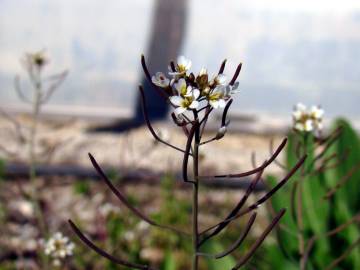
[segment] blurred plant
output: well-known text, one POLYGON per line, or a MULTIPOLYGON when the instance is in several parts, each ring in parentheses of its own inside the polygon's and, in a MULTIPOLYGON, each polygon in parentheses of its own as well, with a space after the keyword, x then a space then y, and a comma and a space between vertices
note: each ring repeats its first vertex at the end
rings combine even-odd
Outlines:
MULTIPOLYGON (((237 249, 244 241, 255 221, 257 216, 256 209, 280 189, 301 166, 306 159, 306 155, 300 158, 284 179, 254 203, 246 206, 247 199, 254 190, 266 167, 274 161, 286 144, 285 138, 272 156, 260 166, 252 170, 240 173, 210 176, 199 176, 199 151, 201 146, 224 137, 228 123, 227 118, 227 113, 232 103, 232 95, 237 92, 238 83, 236 81, 241 69, 241 64, 239 64, 230 82, 226 84, 226 77, 223 73, 226 63, 226 59, 221 65, 219 72, 209 80, 207 69, 202 69, 196 77, 193 73, 188 74, 192 62, 181 55, 176 63, 170 62, 169 73, 173 78, 169 79, 162 73, 158 72, 152 78, 142 55, 141 63, 146 76, 155 88, 160 97, 170 104, 175 109, 171 115, 174 122, 177 126, 181 127, 187 139, 185 149, 180 148, 161 138, 154 130, 149 120, 143 87, 139 86, 142 102, 142 106, 146 123, 151 133, 156 140, 184 154, 182 170, 183 181, 192 186, 192 228, 191 233, 174 227, 170 225, 164 225, 149 217, 132 205, 121 190, 114 186, 98 164, 93 156, 89 154, 92 164, 106 184, 123 204, 139 218, 151 225, 167 231, 172 231, 180 237, 184 238, 191 244, 192 262, 192 270, 199 269, 199 258, 204 257, 216 260, 227 256, 237 249), (199 210, 198 199, 200 182, 205 179, 210 180, 216 178, 233 178, 237 179, 250 175, 255 175, 240 201, 222 221, 200 232, 198 224, 199 210), (241 235, 228 249, 213 254, 204 251, 204 244, 221 232, 233 221, 251 214, 241 235), (223 109, 221 125, 218 132, 213 138, 202 140, 204 130, 211 112, 218 107, 223 109), (189 158, 192 158, 193 176, 189 177, 188 168, 189 158)), ((155 269, 145 264, 132 263, 124 259, 115 257, 96 245, 77 228, 73 221, 69 220, 70 225, 74 231, 85 244, 102 256, 117 264, 137 269, 155 269)), ((233 269, 240 269, 252 256, 284 214, 286 209, 281 209, 266 228, 234 266, 223 266, 233 269)))
MULTIPOLYGON (((2 145, 0 147, 1 150, 11 157, 17 157, 23 152, 23 148, 27 146, 27 161, 29 165, 30 190, 25 190, 22 185, 18 185, 19 189, 24 197, 31 202, 35 211, 35 218, 40 233, 40 237, 47 238, 47 231, 46 220, 42 211, 41 200, 39 197, 39 188, 36 181, 36 166, 41 156, 44 160, 49 160, 51 156, 54 152, 58 145, 53 145, 46 148, 43 152, 36 151, 36 146, 40 144, 38 138, 38 132, 39 118, 42 106, 47 103, 53 94, 59 87, 66 77, 68 72, 64 71, 54 75, 48 76, 44 76, 44 70, 50 59, 46 56, 44 51, 40 51, 33 53, 26 53, 21 60, 22 65, 27 73, 32 89, 32 97, 28 97, 21 88, 20 77, 16 75, 14 83, 16 92, 20 100, 32 106, 30 117, 30 126, 25 126, 14 117, 0 108, 1 115, 12 123, 14 127, 15 134, 14 138, 18 144, 20 154, 15 151, 8 150, 6 146, 2 145)), ((47 260, 44 256, 40 255, 42 262, 42 267, 46 268, 47 260)))
MULTIPOLYGON (((36 153, 35 149, 39 142, 37 139, 39 120, 42 105, 46 104, 54 93, 64 81, 68 73, 66 70, 56 74, 48 76, 44 76, 44 70, 50 60, 46 56, 45 51, 38 51, 40 52, 26 53, 21 60, 22 65, 27 73, 32 89, 32 97, 28 97, 24 92, 21 86, 20 77, 16 75, 14 82, 14 88, 20 100, 32 106, 31 115, 31 121, 29 126, 25 126, 14 117, 5 111, 1 109, 0 110, 1 115, 12 123, 14 127, 14 137, 19 146, 19 151, 22 152, 25 145, 29 151, 27 156, 30 167, 30 175, 31 177, 35 176, 35 165, 41 156, 44 160, 48 160, 58 147, 58 145, 48 145, 44 144, 45 148, 41 153, 36 153)), ((5 145, 0 145, 1 150, 11 157, 18 157, 19 153, 16 151, 7 149, 5 145)))
MULTIPOLYGON (((278 243, 281 248, 271 247, 268 254, 274 268, 279 269, 360 269, 360 254, 358 245, 360 241, 360 230, 357 224, 360 222, 360 202, 358 198, 360 170, 360 144, 356 133, 346 121, 342 120, 337 122, 334 128, 328 136, 321 136, 323 110, 315 105, 308 111, 304 105, 298 104, 295 108, 293 114, 294 126, 293 131, 289 136, 286 164, 276 163, 285 170, 295 164, 297 158, 306 153, 308 157, 302 168, 295 174, 293 183, 287 186, 272 198, 272 211, 277 211, 284 204, 291 206, 290 215, 285 215, 282 223, 277 229, 278 243)), ((277 183, 275 176, 269 176, 269 184, 277 183)), ((269 151, 272 152, 272 144, 269 151)))

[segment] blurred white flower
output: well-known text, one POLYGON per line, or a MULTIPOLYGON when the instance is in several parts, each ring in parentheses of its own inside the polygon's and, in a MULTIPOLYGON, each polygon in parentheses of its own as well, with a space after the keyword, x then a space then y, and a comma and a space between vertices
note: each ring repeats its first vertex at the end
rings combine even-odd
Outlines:
POLYGON ((170 81, 162 72, 158 72, 153 76, 152 77, 152 82, 156 85, 160 87, 165 88, 169 86, 170 82, 170 81))
POLYGON ((150 226, 148 223, 144 221, 141 221, 137 224, 136 229, 136 230, 142 232, 147 230, 150 226))
POLYGON ((325 111, 318 106, 312 106, 309 111, 306 106, 301 103, 299 103, 295 105, 294 110, 292 114, 294 122, 294 129, 300 131, 305 132, 320 131, 323 127, 322 123, 324 112, 325 111))
POLYGON ((124 233, 124 239, 129 242, 135 241, 134 240, 136 236, 134 232, 129 230, 128 231, 124 233))
POLYGON ((45 54, 45 50, 42 50, 37 52, 31 53, 26 53, 22 61, 25 66, 25 67, 30 68, 34 66, 40 69, 49 62, 49 60, 46 56, 45 54))
POLYGON ((61 232, 57 232, 49 239, 45 242, 44 249, 45 254, 49 256, 55 261, 52 262, 56 264, 60 263, 60 260, 64 259, 69 256, 73 256, 73 251, 75 247, 74 243, 71 242, 68 237, 64 236, 61 232))
POLYGON ((112 214, 115 214, 120 212, 119 207, 116 206, 110 203, 105 203, 99 207, 99 211, 102 216, 107 217, 112 214))

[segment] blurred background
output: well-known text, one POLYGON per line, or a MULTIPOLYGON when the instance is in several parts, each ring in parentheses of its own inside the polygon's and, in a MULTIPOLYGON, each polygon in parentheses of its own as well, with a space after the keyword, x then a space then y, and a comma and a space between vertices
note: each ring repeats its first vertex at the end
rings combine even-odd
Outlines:
MULTIPOLYGON (((360 3, 355 0, 331 1, 323 0, 315 1, 256 0, 252 1, 232 0, 223 2, 214 0, 188 0, 182 5, 185 10, 185 29, 177 54, 183 54, 193 61, 193 72, 198 72, 202 66, 208 67, 209 72, 215 72, 223 59, 228 58, 226 72, 230 77, 239 61, 244 63, 240 79, 241 95, 235 99, 233 110, 245 114, 260 113, 287 117, 294 103, 320 104, 325 108, 327 117, 342 115, 354 120, 359 119, 360 81, 360 3)), ((151 27, 156 19, 161 23, 161 16, 154 17, 156 1, 144 0, 121 1, 111 0, 104 2, 93 0, 82 1, 4 0, 0 3, 0 29, 1 33, 0 54, 0 92, 1 104, 17 104, 18 100, 13 90, 13 77, 22 71, 19 59, 24 52, 45 49, 52 59, 48 70, 69 69, 70 73, 63 87, 51 100, 51 104, 71 106, 87 106, 103 108, 122 108, 125 113, 132 113, 137 92, 136 87, 141 80, 140 54, 151 54, 148 44, 151 39, 151 27)), ((167 66, 163 65, 162 71, 167 71, 167 66)), ((175 31, 175 24, 169 31, 175 31)))

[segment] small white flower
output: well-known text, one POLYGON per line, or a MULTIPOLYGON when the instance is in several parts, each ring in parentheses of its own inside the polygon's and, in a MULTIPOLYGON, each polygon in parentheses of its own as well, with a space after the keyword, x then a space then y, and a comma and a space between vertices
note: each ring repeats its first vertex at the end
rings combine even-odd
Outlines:
POLYGON ((199 103, 197 99, 200 95, 200 91, 197 89, 191 89, 187 88, 187 91, 184 96, 180 95, 178 96, 174 96, 170 97, 170 102, 177 107, 174 112, 177 115, 183 113, 188 109, 195 109, 198 107, 199 103))
POLYGON ((192 64, 191 60, 188 59, 184 56, 179 56, 177 59, 177 66, 180 72, 182 71, 186 71, 185 72, 190 69, 192 64))
POLYGON ((99 207, 99 211, 100 213, 103 217, 107 217, 112 214, 115 214, 120 212, 119 208, 114 205, 110 203, 107 203, 103 204, 103 205, 99 207))
POLYGON ((179 56, 177 59, 177 64, 175 67, 175 72, 170 69, 170 70, 169 74, 175 76, 183 75, 184 74, 190 69, 192 64, 191 60, 188 59, 184 56, 179 56))
POLYGON ((308 111, 306 106, 302 103, 298 103, 294 108, 294 110, 292 114, 294 122, 294 129, 300 131, 310 132, 316 130, 316 131, 320 131, 323 127, 322 123, 322 119, 324 114, 324 110, 317 106, 312 106, 308 111))
POLYGON ((174 84, 174 87, 177 91, 180 96, 184 97, 188 97, 192 95, 192 88, 191 86, 187 86, 185 79, 181 78, 183 79, 177 80, 179 81, 174 84))
POLYGON ((61 232, 57 232, 45 243, 44 250, 45 254, 50 256, 54 261, 54 263, 58 264, 57 260, 63 259, 68 256, 72 256, 73 255, 73 251, 75 247, 74 243, 71 242, 68 237, 64 236, 63 236, 61 232))
POLYGON ((147 222, 143 221, 141 221, 137 224, 136 229, 141 232, 142 232, 147 230, 150 226, 147 222))
POLYGON ((169 86, 170 82, 170 81, 162 72, 158 72, 154 75, 156 76, 152 76, 152 82, 156 85, 160 87, 165 88, 169 86))
POLYGON ((129 242, 135 241, 134 240, 136 237, 135 233, 132 231, 128 231, 124 233, 124 239, 129 242))
POLYGON ((209 102, 210 105, 215 109, 220 108, 224 108, 226 105, 226 100, 224 99, 226 95, 225 96, 226 91, 226 87, 221 85, 219 85, 212 91, 208 94, 207 98, 209 102))

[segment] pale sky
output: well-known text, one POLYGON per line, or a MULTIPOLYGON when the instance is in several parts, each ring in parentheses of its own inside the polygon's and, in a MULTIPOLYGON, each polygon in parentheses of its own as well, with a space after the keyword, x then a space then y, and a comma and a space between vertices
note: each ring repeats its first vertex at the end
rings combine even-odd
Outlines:
MULTIPOLYGON (((229 63, 226 70, 230 73, 240 60, 245 63, 240 79, 244 92, 235 105, 240 109, 267 111, 282 113, 291 109, 293 103, 300 101, 307 103, 322 103, 330 108, 333 114, 359 115, 360 111, 356 101, 360 99, 360 0, 304 0, 300 1, 282 0, 230 0, 226 1, 212 0, 189 0, 190 6, 186 38, 181 52, 192 59, 195 72, 203 66, 215 71, 222 59, 227 58, 229 63), (258 95, 265 95, 265 101, 259 101, 258 95), (339 109, 339 101, 347 105, 339 109)), ((16 102, 12 89, 12 81, 15 74, 22 74, 19 59, 24 52, 45 48, 52 60, 49 66, 50 71, 69 69, 70 75, 63 87, 54 98, 54 103, 62 103, 103 106, 131 105, 136 93, 135 88, 140 79, 139 56, 145 52, 151 21, 151 14, 154 1, 142 0, 106 0, 0 0, 0 96, 3 102, 16 102)))

